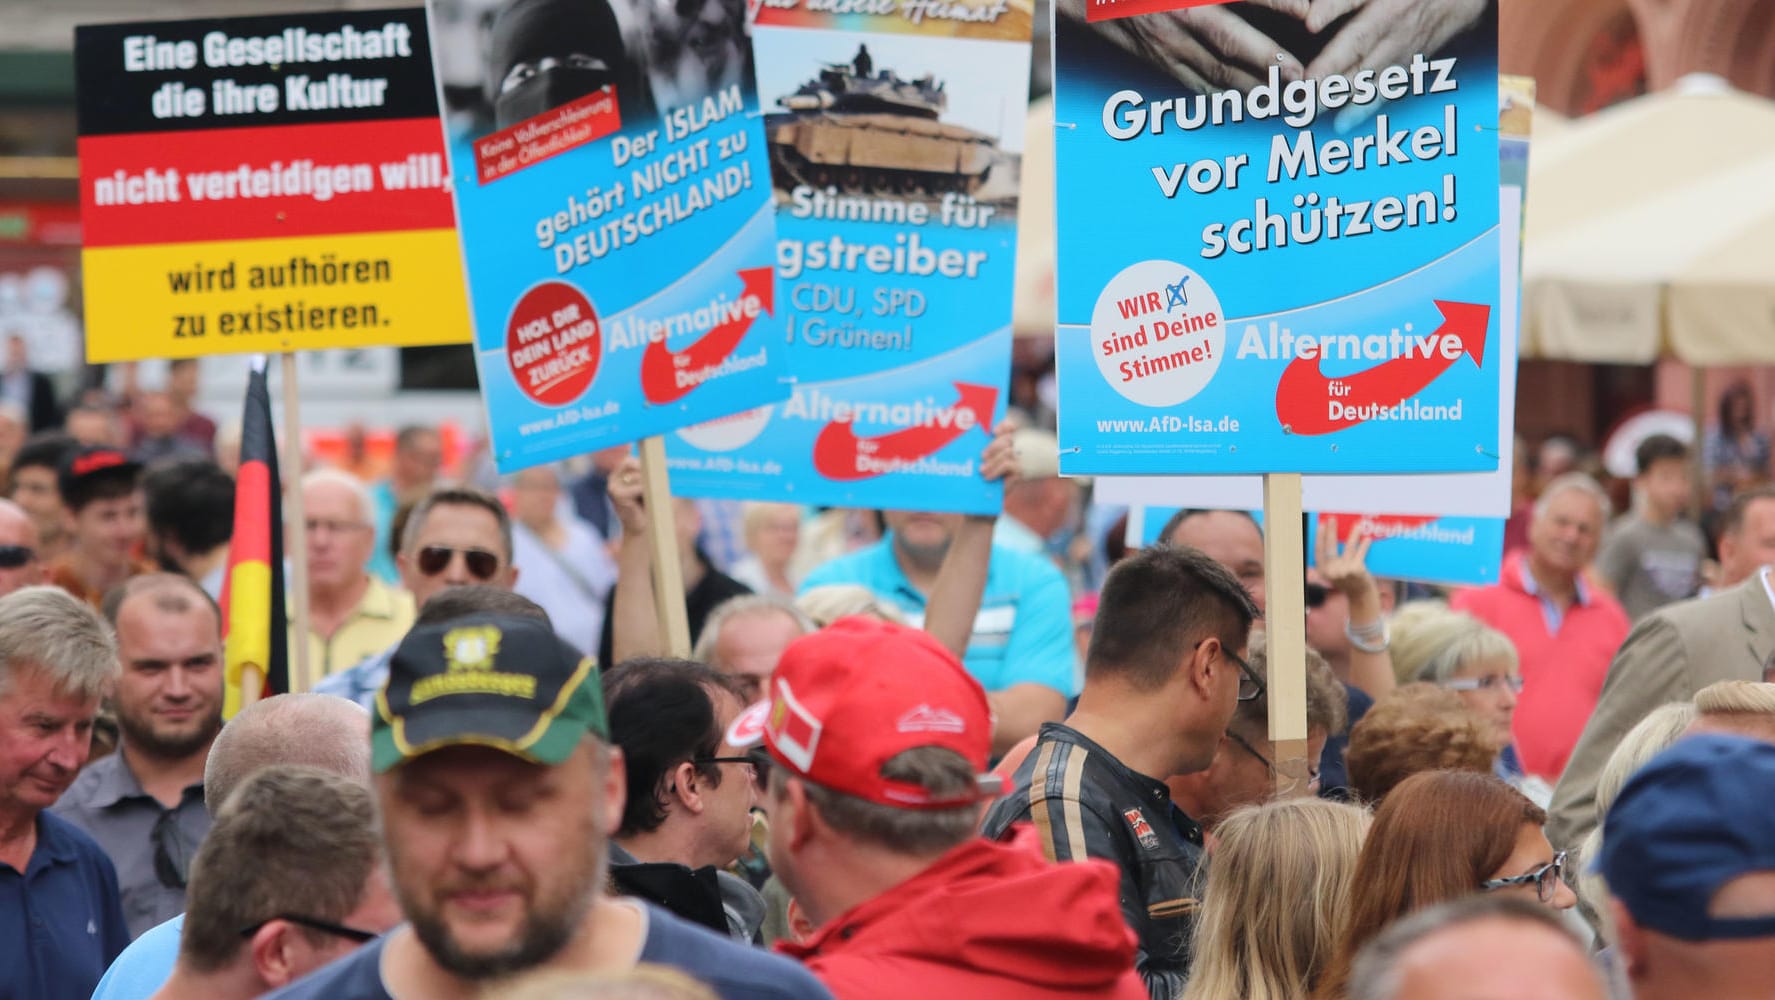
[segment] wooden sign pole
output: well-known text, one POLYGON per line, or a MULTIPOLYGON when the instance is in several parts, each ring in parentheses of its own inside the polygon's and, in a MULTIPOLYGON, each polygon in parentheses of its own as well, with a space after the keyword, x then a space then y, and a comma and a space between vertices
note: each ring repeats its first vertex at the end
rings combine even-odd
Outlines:
POLYGON ((288 595, 291 612, 291 632, 289 646, 291 692, 308 692, 315 682, 309 656, 310 623, 307 580, 306 523, 302 492, 303 463, 298 378, 297 352, 285 352, 280 355, 284 410, 284 448, 280 468, 284 494, 284 510, 288 525, 285 552, 290 568, 288 595))
POLYGON ((1266 594, 1267 689, 1268 723, 1278 792, 1287 793, 1305 787, 1311 763, 1307 759, 1305 660, 1304 540, 1301 474, 1266 474, 1263 478, 1266 594))
POLYGON ((648 514, 649 542, 653 558, 653 585, 662 643, 669 656, 688 659, 691 651, 681 556, 677 538, 663 438, 655 435, 638 443, 643 476, 643 502, 648 514))

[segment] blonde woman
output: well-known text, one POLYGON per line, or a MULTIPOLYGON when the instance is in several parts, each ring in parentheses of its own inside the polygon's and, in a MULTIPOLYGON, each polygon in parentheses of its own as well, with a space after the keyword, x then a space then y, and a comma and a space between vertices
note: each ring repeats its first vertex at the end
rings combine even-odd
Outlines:
MULTIPOLYGON (((1396 618, 1392 627, 1395 641, 1403 640, 1408 650, 1407 659, 1413 670, 1410 680, 1428 682, 1458 694, 1467 707, 1487 724, 1498 749, 1493 771, 1545 809, 1552 796, 1547 782, 1524 774, 1514 743, 1512 728, 1517 700, 1523 686, 1517 650, 1509 637, 1467 613, 1428 603, 1411 608, 1403 623, 1396 618)), ((1395 652, 1396 665, 1401 657, 1395 652)))
POLYGON ((1313 798, 1297 798, 1248 807, 1234 812, 1220 824, 1193 941, 1193 970, 1183 1000, 1305 1000, 1312 995, 1346 928, 1354 869, 1369 822, 1367 811, 1355 806, 1313 798))

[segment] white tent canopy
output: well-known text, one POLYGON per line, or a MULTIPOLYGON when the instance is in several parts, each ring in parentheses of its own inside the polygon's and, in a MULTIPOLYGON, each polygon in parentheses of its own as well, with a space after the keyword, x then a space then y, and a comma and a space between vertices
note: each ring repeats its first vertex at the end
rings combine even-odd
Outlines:
POLYGON ((1524 355, 1594 362, 1646 363, 1668 354, 1695 365, 1775 363, 1775 102, 1734 91, 1716 78, 1689 78, 1668 91, 1629 101, 1574 123, 1566 132, 1531 149, 1524 261, 1524 355))

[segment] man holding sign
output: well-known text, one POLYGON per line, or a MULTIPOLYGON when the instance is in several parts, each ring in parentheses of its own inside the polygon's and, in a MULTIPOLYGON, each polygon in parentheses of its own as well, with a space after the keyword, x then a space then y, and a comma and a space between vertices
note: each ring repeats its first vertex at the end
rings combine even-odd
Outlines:
MULTIPOLYGON (((1042 723, 1062 717, 1066 701, 1079 690, 1070 626, 1070 595, 1063 575, 1045 556, 993 545, 983 594, 963 661, 968 670, 987 689, 995 720, 992 749, 998 755, 1034 733, 1042 723)), ((889 510, 885 515, 891 533, 875 545, 830 562, 808 575, 803 590, 830 584, 860 584, 898 608, 911 622, 924 622, 931 593, 964 515, 889 510)))

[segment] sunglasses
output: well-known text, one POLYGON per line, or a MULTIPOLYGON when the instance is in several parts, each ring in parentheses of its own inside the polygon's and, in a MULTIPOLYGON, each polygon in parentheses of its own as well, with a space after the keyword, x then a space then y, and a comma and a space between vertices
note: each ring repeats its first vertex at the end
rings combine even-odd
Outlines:
POLYGON ((1536 888, 1538 900, 1543 903, 1550 903, 1556 894, 1568 853, 1560 850, 1550 862, 1522 875, 1488 880, 1481 883, 1480 888, 1486 892, 1509 887, 1533 884, 1536 888))
POLYGON ((1323 584, 1309 582, 1304 585, 1304 604, 1309 609, 1317 609, 1325 603, 1330 594, 1330 588, 1323 584))
POLYGON ((491 579, 499 569, 499 557, 494 553, 480 549, 434 545, 421 548, 417 555, 417 566, 421 573, 429 577, 444 572, 458 553, 462 555, 469 573, 478 580, 483 582, 491 579))
POLYGON ((179 830, 176 813, 170 809, 162 812, 151 831, 151 839, 154 849, 153 865, 156 877, 162 886, 169 889, 186 889, 192 855, 192 851, 179 830))
POLYGON ((18 545, 0 545, 0 569, 15 569, 25 566, 36 558, 36 552, 30 547, 18 545))
POLYGON ((245 938, 253 935, 266 924, 274 920, 282 920, 318 931, 347 939, 360 944, 374 940, 380 934, 298 914, 281 913, 240 929, 239 936, 245 938))

